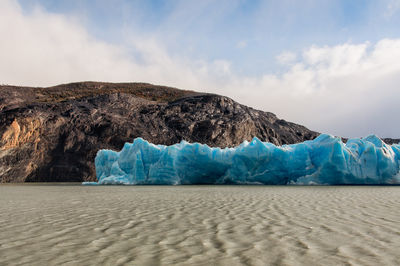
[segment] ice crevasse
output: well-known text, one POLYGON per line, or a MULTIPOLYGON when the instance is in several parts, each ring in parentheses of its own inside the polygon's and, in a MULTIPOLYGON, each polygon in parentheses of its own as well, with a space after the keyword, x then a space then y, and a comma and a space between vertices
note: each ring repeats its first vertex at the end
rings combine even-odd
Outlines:
POLYGON ((389 145, 385 143, 375 135, 360 139, 350 139, 344 144, 340 138, 325 134, 321 134, 316 139, 296 144, 277 146, 271 143, 263 142, 255 137, 251 142, 245 141, 237 147, 224 149, 210 147, 204 144, 183 142, 169 146, 152 144, 140 138, 136 138, 133 143, 126 143, 121 151, 103 150, 98 151, 95 161, 96 173, 98 182, 86 182, 83 184, 119 184, 136 185, 157 184, 161 185, 198 184, 259 184, 278 185, 295 184, 306 185, 315 184, 328 185, 351 184, 400 184, 399 164, 400 156, 400 144, 389 145))

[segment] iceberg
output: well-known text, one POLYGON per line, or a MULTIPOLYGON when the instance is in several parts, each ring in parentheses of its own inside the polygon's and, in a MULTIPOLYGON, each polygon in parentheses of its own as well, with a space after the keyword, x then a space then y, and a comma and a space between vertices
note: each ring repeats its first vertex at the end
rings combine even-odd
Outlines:
POLYGON ((103 150, 98 151, 95 161, 96 173, 98 182, 84 182, 89 185, 106 184, 147 185, 223 184, 255 184, 278 185, 365 185, 400 184, 399 164, 400 156, 400 144, 388 145, 375 135, 359 139, 350 139, 344 144, 340 138, 326 134, 322 134, 315 139, 296 144, 277 146, 271 143, 261 141, 256 137, 250 142, 246 141, 234 148, 218 148, 210 147, 204 144, 183 142, 169 146, 152 144, 141 138, 136 138, 133 143, 126 143, 121 151, 103 150))

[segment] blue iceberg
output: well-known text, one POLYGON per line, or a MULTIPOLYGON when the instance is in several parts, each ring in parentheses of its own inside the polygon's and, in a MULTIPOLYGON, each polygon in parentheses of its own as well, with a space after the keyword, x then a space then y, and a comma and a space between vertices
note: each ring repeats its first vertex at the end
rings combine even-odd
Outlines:
POLYGON ((204 144, 184 142, 169 146, 152 144, 140 138, 136 138, 133 143, 126 143, 120 152, 109 150, 100 150, 95 159, 96 174, 99 182, 88 182, 83 184, 115 184, 144 185, 152 184, 164 185, 209 184, 257 184, 280 185, 293 184, 308 185, 315 184, 328 185, 361 184, 379 185, 384 184, 400 184, 399 164, 400 156, 400 144, 392 145, 385 144, 382 140, 373 135, 360 139, 350 139, 344 144, 340 138, 325 134, 321 134, 317 139, 296 144, 279 146, 254 138, 251 142, 246 141, 234 148, 212 148, 204 144))

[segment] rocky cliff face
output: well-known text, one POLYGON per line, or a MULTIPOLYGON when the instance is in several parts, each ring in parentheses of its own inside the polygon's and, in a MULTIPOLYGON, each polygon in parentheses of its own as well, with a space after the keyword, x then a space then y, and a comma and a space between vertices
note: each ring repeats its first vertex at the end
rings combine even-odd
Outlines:
POLYGON ((106 148, 120 150, 125 142, 131 142, 136 137, 141 137, 153 143, 170 145, 184 140, 222 147, 235 146, 256 136, 262 140, 271 142, 277 145, 295 143, 315 138, 318 134, 302 126, 279 119, 274 114, 256 110, 238 103, 229 98, 212 94, 203 94, 171 88, 140 83, 125 83, 116 84, 110 83, 82 82, 47 88, 37 88, 4 86, 0 86, 0 182, 44 182, 95 181, 94 159, 98 150, 106 148))

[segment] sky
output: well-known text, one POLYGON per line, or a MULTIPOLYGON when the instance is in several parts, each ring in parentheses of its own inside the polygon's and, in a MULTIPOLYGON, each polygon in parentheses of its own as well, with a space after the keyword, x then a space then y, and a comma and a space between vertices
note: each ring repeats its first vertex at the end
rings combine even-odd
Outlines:
POLYGON ((64 0, 0 0, 0 84, 36 86, 48 86, 78 81, 145 82, 187 89, 221 94, 254 108, 275 113, 280 118, 300 124, 319 132, 348 137, 361 137, 373 134, 383 137, 400 138, 400 111, 398 104, 400 97, 400 0, 265 0, 196 0, 142 0, 64 0))

